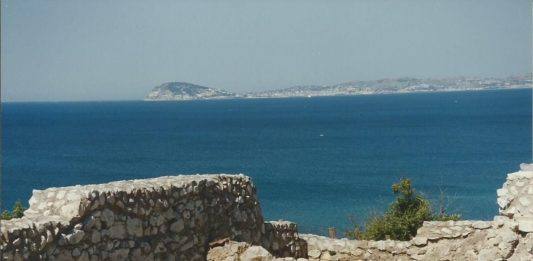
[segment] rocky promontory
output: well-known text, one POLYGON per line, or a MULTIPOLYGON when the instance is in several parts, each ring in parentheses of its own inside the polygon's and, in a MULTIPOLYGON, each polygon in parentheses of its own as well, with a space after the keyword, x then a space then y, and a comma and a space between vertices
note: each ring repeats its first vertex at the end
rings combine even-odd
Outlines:
POLYGON ((152 90, 145 98, 146 101, 166 101, 189 100, 221 99, 234 98, 238 96, 235 93, 193 84, 184 82, 168 82, 155 87, 152 90))

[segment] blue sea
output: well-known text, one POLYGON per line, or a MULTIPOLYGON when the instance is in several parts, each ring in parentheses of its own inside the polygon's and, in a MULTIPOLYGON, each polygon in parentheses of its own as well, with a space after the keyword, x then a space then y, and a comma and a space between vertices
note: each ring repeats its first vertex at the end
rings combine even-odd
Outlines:
POLYGON ((496 190, 504 182, 506 174, 517 170, 520 163, 531 162, 531 89, 518 90, 306 98, 187 101, 183 102, 68 102, 46 103, 3 103, 2 163, 3 179, 2 196, 4 208, 10 208, 17 199, 27 204, 33 189, 182 174, 209 173, 243 173, 252 177, 257 187, 262 209, 267 220, 290 220, 299 223, 300 231, 324 234, 331 225, 341 232, 351 226, 352 222, 363 222, 369 214, 382 212, 393 199, 391 184, 403 177, 411 178, 416 188, 438 204, 443 201, 451 211, 459 212, 467 219, 490 219, 497 213, 496 190), (445 200, 439 200, 442 191, 446 194, 445 200))

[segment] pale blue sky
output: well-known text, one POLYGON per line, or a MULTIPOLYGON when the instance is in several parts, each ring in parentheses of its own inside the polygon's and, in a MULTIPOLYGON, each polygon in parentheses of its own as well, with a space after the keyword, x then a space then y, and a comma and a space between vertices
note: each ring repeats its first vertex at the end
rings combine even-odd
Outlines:
POLYGON ((304 84, 332 84, 353 80, 367 80, 391 77, 505 76, 531 72, 531 0, 408 0, 300 1, 116 1, 81 1, 69 0, 57 1, 2 0, 2 101, 118 100, 141 99, 153 86, 170 81, 182 81, 239 92, 280 88, 304 84))

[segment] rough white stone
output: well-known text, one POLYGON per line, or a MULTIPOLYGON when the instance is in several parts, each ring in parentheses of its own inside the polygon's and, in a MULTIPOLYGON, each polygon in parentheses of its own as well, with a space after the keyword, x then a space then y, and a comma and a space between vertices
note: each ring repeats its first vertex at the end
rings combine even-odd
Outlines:
POLYGON ((473 228, 478 229, 486 229, 492 227, 492 223, 491 222, 481 221, 477 221, 472 224, 472 226, 473 228))
POLYGON ((533 217, 518 217, 517 220, 518 224, 518 228, 520 231, 528 233, 533 232, 533 217))
POLYGON ((317 249, 310 249, 308 253, 309 257, 314 258, 319 258, 321 254, 321 251, 317 249))
POLYGON ((74 230, 73 233, 66 235, 66 239, 69 244, 76 244, 82 240, 85 235, 85 232, 81 230, 74 230))
POLYGON ((497 196, 500 197, 507 195, 508 193, 507 189, 503 188, 502 189, 498 189, 497 192, 497 196))
POLYGON ((274 258, 267 250, 262 247, 258 246, 251 246, 243 253, 239 256, 241 260, 246 261, 269 261, 274 260, 274 258))
POLYGON ((428 238, 426 237, 422 237, 416 236, 418 237, 414 237, 411 241, 414 245, 419 246, 423 246, 427 244, 428 240, 428 238))
POLYGON ((533 164, 521 163, 520 166, 520 170, 525 171, 533 171, 533 164))
POLYGON ((527 196, 523 195, 517 200, 521 203, 519 204, 521 204, 526 207, 529 206, 530 206, 531 202, 529 198, 527 196))

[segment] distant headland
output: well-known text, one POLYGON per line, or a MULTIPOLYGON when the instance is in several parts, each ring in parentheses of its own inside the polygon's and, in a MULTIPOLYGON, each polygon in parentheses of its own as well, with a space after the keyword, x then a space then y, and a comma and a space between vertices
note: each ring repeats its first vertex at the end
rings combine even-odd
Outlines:
POLYGON ((514 76, 503 78, 471 78, 463 77, 436 79, 421 79, 405 77, 406 78, 384 79, 369 81, 353 81, 332 85, 327 85, 323 86, 315 85, 296 86, 287 88, 256 92, 240 93, 235 93, 223 90, 193 84, 184 82, 171 82, 162 84, 153 88, 144 99, 146 101, 171 101, 194 100, 221 99, 270 98, 309 97, 332 96, 347 96, 403 93, 468 91, 531 88, 532 80, 531 74, 526 75, 514 76))

